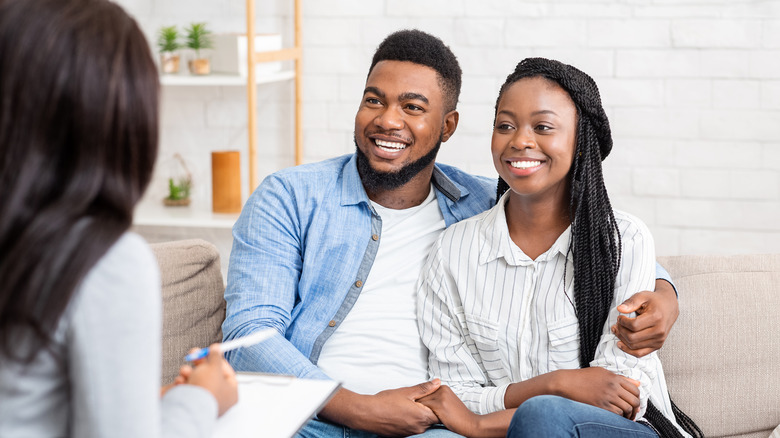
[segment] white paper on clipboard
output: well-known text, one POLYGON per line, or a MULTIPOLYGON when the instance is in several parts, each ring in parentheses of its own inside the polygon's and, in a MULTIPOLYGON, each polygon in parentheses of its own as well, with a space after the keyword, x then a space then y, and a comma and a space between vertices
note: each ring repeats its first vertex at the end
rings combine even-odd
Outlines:
POLYGON ((289 376, 255 373, 237 373, 239 401, 217 421, 212 438, 290 438, 330 400, 340 386, 338 382, 326 380, 301 379, 289 376))

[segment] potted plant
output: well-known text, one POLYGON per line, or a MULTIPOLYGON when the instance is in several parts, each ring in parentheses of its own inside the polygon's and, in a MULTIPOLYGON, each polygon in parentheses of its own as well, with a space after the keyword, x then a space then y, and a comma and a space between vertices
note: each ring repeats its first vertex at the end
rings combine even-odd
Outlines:
POLYGON ((206 23, 193 23, 185 29, 186 33, 186 46, 195 51, 195 59, 188 62, 190 73, 198 75, 206 75, 210 73, 210 66, 209 59, 201 56, 201 50, 213 48, 212 33, 206 27, 206 23))
POLYGON ((180 154, 176 153, 174 159, 171 163, 172 167, 170 176, 168 180, 168 196, 162 200, 165 206, 186 206, 190 205, 190 193, 192 186, 192 176, 183 158, 180 154))
POLYGON ((182 47, 179 41, 179 32, 176 26, 165 26, 160 29, 158 33, 158 38, 157 42, 160 53, 160 61, 162 72, 167 74, 174 73, 178 73, 180 65, 180 56, 177 51, 182 47))

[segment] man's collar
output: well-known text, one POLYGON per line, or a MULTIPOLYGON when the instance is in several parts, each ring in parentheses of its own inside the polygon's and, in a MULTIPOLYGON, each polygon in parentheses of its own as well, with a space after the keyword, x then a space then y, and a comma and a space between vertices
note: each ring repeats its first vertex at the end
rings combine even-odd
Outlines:
POLYGON ((369 199, 362 184, 357 168, 357 155, 353 154, 351 158, 346 162, 341 171, 341 205, 343 206, 360 204, 362 202, 369 203, 369 199))
MULTIPOLYGON (((369 199, 362 184, 357 167, 357 155, 353 154, 349 161, 347 161, 341 171, 341 206, 360 204, 362 202, 368 203, 369 199)), ((439 166, 435 164, 433 172, 433 186, 453 202, 459 201, 461 197, 468 195, 468 191, 465 186, 461 185, 449 178, 439 166)))
POLYGON ((459 201, 461 197, 467 196, 469 192, 465 186, 461 185, 447 177, 446 175, 439 166, 435 164, 433 172, 433 185, 443 194, 453 202, 459 201))

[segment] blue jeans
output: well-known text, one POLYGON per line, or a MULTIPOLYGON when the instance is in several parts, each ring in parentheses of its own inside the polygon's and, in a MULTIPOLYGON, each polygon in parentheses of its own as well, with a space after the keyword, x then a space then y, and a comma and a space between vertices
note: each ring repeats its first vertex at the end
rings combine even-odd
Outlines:
POLYGON ((544 395, 531 398, 523 403, 517 410, 514 415, 508 430, 507 437, 515 438, 526 437, 591 437, 595 438, 624 437, 650 438, 659 436, 648 426, 628 419, 603 409, 557 396, 544 395))
MULTIPOLYGON (((368 432, 353 429, 343 426, 315 419, 311 419, 298 433, 295 438, 378 438, 375 434, 368 432)), ((461 435, 454 433, 439 425, 440 426, 434 426, 422 434, 412 436, 423 438, 462 438, 461 435)))

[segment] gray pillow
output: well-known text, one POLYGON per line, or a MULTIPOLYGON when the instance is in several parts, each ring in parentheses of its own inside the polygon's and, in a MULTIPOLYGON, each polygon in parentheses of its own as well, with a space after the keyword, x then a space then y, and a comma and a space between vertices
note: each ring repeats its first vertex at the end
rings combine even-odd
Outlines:
POLYGON ((213 244, 199 239, 150 244, 156 256, 160 267, 162 284, 163 317, 162 350, 162 366, 161 385, 169 383, 178 375, 179 367, 184 364, 183 358, 191 348, 205 347, 222 339, 221 325, 225 316, 224 286, 221 270, 218 250, 213 244))

